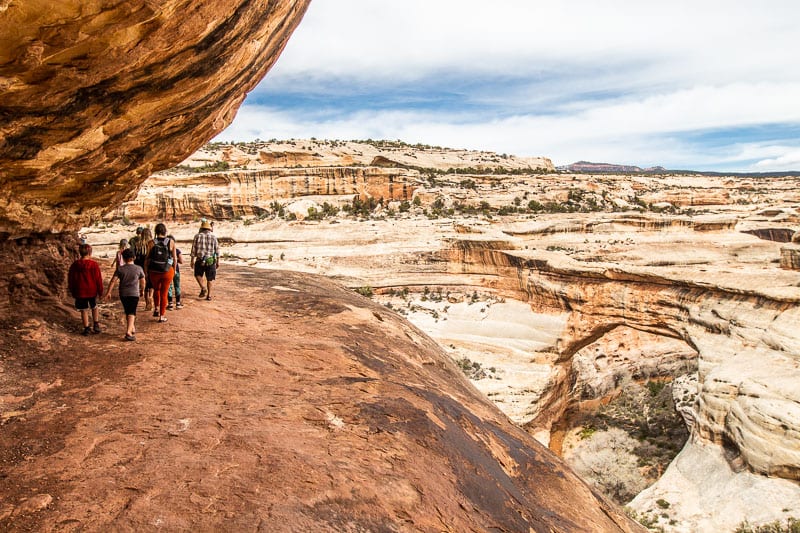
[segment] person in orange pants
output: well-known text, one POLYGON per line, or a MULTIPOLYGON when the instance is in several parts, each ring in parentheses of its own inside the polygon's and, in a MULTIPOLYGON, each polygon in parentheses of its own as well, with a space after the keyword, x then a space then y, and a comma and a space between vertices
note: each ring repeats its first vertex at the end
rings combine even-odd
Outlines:
POLYGON ((146 274, 149 278, 154 288, 154 311, 153 316, 158 318, 158 322, 167 322, 166 313, 169 288, 175 273, 175 267, 177 263, 176 248, 174 240, 168 238, 166 226, 162 223, 155 225, 155 236, 148 244, 148 250, 145 263, 146 267, 146 274))

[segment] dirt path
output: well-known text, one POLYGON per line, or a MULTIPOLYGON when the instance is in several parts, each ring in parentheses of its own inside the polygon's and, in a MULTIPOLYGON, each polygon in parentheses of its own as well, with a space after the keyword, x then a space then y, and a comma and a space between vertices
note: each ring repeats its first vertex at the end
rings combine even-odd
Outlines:
POLYGON ((562 464, 483 399, 430 339, 389 311, 320 277, 285 272, 223 267, 213 302, 197 300, 195 286, 186 282, 186 308, 168 313, 169 322, 161 324, 141 313, 136 342, 126 342, 118 302, 106 308, 106 332, 83 338, 76 318, 66 322, 56 311, 25 320, 4 319, 0 347, 0 530, 7 531, 220 531, 294 531, 483 530, 496 526, 504 530, 606 531, 634 527, 613 508, 601 501, 562 464))

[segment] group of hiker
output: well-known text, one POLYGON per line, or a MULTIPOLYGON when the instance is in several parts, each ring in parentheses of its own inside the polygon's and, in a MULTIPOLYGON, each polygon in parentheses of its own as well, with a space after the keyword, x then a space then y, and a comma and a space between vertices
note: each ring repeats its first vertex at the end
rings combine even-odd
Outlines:
MULTIPOLYGON (((173 236, 167 234, 167 227, 162 223, 157 223, 152 232, 148 227, 138 226, 135 237, 121 240, 112 265, 114 272, 105 290, 99 265, 92 257, 92 246, 83 240, 79 246, 79 256, 70 267, 68 277, 68 288, 75 301, 75 307, 81 314, 84 335, 102 332, 97 305, 99 299, 108 300, 115 284, 119 281, 119 296, 126 318, 125 341, 135 341, 136 329, 135 325, 136 311, 142 297, 145 301, 145 311, 153 310, 153 316, 160 323, 167 322, 166 311, 184 308, 181 299, 180 266, 183 262, 182 254, 173 236)), ((219 247, 217 239, 213 232, 213 222, 202 219, 199 231, 193 238, 190 260, 195 278, 201 289, 199 297, 211 301, 211 291, 219 261, 219 247)))

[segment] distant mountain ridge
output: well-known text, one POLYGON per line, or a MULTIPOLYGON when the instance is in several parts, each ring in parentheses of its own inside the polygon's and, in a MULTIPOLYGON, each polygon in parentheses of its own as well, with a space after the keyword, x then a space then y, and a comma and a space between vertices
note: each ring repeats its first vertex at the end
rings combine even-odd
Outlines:
POLYGON ((631 165, 624 165, 605 163, 597 163, 585 161, 578 161, 563 168, 572 172, 590 172, 627 173, 647 172, 656 173, 668 171, 664 167, 659 166, 644 168, 631 165))
POLYGON ((590 173, 631 174, 641 173, 648 174, 665 174, 717 176, 762 177, 800 176, 800 171, 743 172, 729 171, 710 171, 706 170, 702 171, 685 169, 667 169, 661 166, 657 166, 644 168, 632 165, 624 165, 608 163, 597 163, 586 161, 579 161, 568 165, 556 167, 556 171, 592 174, 590 173))

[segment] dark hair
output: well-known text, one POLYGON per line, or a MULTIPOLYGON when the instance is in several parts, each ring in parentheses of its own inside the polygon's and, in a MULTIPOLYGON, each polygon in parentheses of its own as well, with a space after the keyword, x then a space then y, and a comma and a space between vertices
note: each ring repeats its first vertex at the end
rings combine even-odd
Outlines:
POLYGON ((155 235, 166 236, 167 232, 167 229, 164 223, 159 223, 155 226, 154 231, 155 235))
POLYGON ((132 249, 128 248, 127 248, 122 251, 122 256, 123 260, 127 261, 135 258, 135 253, 132 249))
POLYGON ((91 255, 92 251, 92 247, 88 243, 84 243, 79 246, 79 254, 81 257, 85 257, 91 255))

